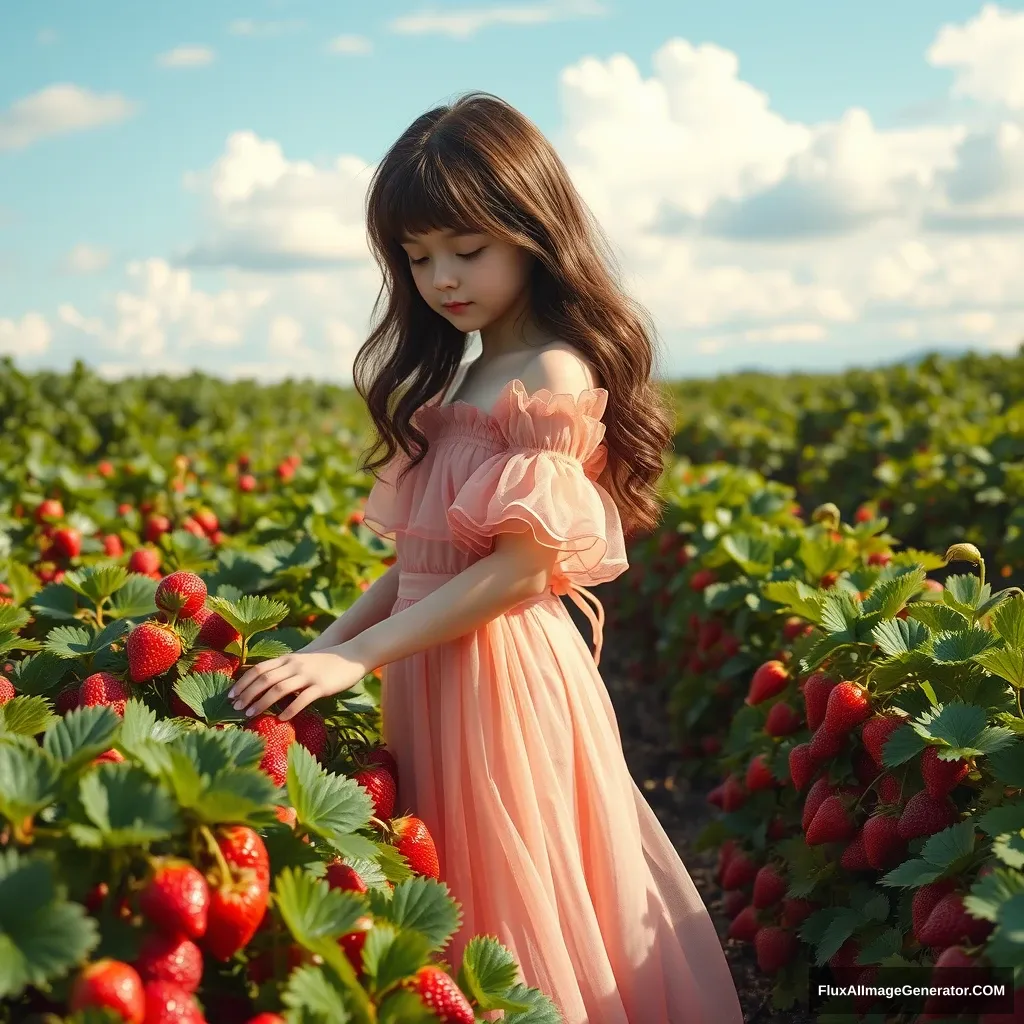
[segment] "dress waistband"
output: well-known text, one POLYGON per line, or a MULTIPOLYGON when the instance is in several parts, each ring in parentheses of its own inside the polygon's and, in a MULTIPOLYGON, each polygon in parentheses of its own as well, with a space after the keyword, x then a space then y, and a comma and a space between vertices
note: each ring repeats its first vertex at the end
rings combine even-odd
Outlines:
MULTIPOLYGON (((528 598, 516 605, 517 609, 527 607, 539 601, 547 599, 552 593, 558 596, 567 594, 589 621, 593 632, 595 664, 599 665, 603 642, 604 609, 599 599, 584 587, 569 582, 562 577, 556 580, 549 589, 534 597, 528 598), (584 601, 583 596, 592 601, 597 613, 584 601)), ((416 600, 423 598, 455 577, 458 573, 439 573, 417 572, 400 570, 397 597, 401 599, 416 600)))

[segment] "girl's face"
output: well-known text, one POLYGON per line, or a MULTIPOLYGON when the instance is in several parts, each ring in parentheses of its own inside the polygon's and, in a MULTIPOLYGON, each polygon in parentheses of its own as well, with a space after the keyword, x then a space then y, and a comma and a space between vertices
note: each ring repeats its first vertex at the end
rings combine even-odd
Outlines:
POLYGON ((465 332, 480 330, 520 310, 528 300, 528 283, 534 256, 525 249, 501 241, 485 233, 457 234, 446 228, 417 236, 405 236, 401 243, 409 258, 412 275, 420 295, 430 307, 465 332), (448 309, 450 303, 466 303, 448 309))

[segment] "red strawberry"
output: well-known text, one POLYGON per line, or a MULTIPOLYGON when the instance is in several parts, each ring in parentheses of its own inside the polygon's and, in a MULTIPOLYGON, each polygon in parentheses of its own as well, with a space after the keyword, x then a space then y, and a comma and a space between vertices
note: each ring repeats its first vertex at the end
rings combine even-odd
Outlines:
POLYGON ((695 592, 701 592, 709 586, 717 581, 717 574, 712 569, 699 569, 693 573, 690 579, 689 584, 690 589, 695 592))
POLYGON ((871 715, 869 695, 865 688, 856 683, 843 681, 837 684, 829 694, 823 726, 833 733, 846 734, 871 715))
POLYGON ((194 939, 202 938, 206 930, 210 899, 209 887, 206 879, 199 870, 186 860, 171 858, 160 858, 154 861, 152 874, 139 897, 139 907, 144 916, 157 928, 169 935, 182 935, 194 939))
POLYGON ((207 588, 205 582, 197 574, 183 570, 178 570, 163 578, 157 587, 154 597, 157 607, 164 611, 172 614, 177 613, 178 619, 191 619, 204 604, 207 596, 207 588))
POLYGON ((157 932, 151 932, 144 938, 134 965, 143 981, 165 981, 178 986, 186 992, 195 993, 202 979, 203 969, 202 952, 194 942, 182 936, 172 936, 157 932))
POLYGON ((56 699, 54 708, 56 714, 62 716, 79 707, 79 693, 80 687, 72 684, 63 688, 58 695, 56 699))
POLYGON ((976 918, 968 914, 964 906, 962 895, 954 890, 943 896, 932 910, 917 937, 922 944, 931 946, 935 949, 943 949, 963 941, 973 943, 983 943, 994 926, 992 922, 976 918))
POLYGON ((724 810, 724 782, 713 788, 709 792, 706 798, 708 802, 717 807, 724 810))
POLYGON ((740 889, 754 881, 758 870, 757 864, 744 852, 738 850, 730 859, 727 866, 724 870, 722 880, 723 889, 740 889))
POLYGON ((788 887, 786 880, 773 865, 767 864, 760 869, 755 878, 753 890, 753 905, 760 909, 769 907, 780 901, 784 897, 788 887))
POLYGON ((79 689, 79 706, 84 707, 105 705, 110 707, 123 718, 127 700, 131 698, 131 692, 127 684, 108 672, 97 672, 85 678, 79 689))
POLYGON ((172 691, 170 695, 169 704, 171 715, 175 717, 184 717, 198 720, 199 717, 196 713, 176 692, 172 691))
POLYGON ((36 507, 35 514, 35 521, 41 525, 44 521, 58 519, 63 519, 65 514, 61 501, 54 499, 45 499, 36 507))
POLYGON ((790 776, 794 786, 798 791, 803 789, 809 781, 815 769, 815 764, 810 755, 810 746, 806 743, 795 746, 791 749, 789 755, 790 776))
POLYGON ((787 837, 791 831, 780 816, 775 816, 770 822, 766 833, 768 840, 777 841, 787 837))
POLYGON ((861 738, 864 745, 876 765, 880 768, 885 767, 883 763, 883 747, 888 738, 907 721, 905 716, 893 713, 886 713, 871 717, 864 724, 861 731, 861 738))
POLYGON ((290 974, 295 968, 307 962, 306 949, 293 942, 286 950, 270 948, 251 958, 246 965, 246 971, 250 980, 259 986, 277 975, 283 978, 290 974))
POLYGON ((52 548, 55 553, 63 557, 70 558, 77 557, 81 551, 82 536, 79 530, 68 527, 63 527, 54 531, 52 538, 52 548))
POLYGON ((144 1024, 205 1024, 203 1015, 191 994, 173 983, 158 980, 148 982, 144 985, 145 1003, 145 1011, 144 1024))
POLYGON ((906 855, 906 842, 900 838, 897 831, 899 819, 887 814, 875 814, 866 820, 863 830, 864 849, 869 865, 877 870, 884 870, 901 862, 906 855))
POLYGON ((325 877, 330 888, 361 893, 368 893, 368 887, 357 872, 338 858, 328 863, 326 868, 325 877))
POLYGON ((716 880, 721 883, 724 872, 728 866, 729 862, 737 851, 736 839, 730 838, 724 841, 718 851, 716 871, 716 880))
POLYGON ((440 1024, 475 1024, 476 1018, 472 1007, 453 978, 437 966, 429 965, 420 968, 416 973, 413 980, 404 984, 419 996, 421 1002, 436 1015, 440 1024))
MULTIPOLYGON (((218 612, 212 612, 203 619, 195 641, 196 645, 222 651, 232 643, 241 643, 241 636, 237 630, 226 621, 218 612)), ((195 615, 196 621, 200 621, 200 615, 195 615)))
POLYGON ((926 791, 920 791, 909 799, 899 819, 897 833, 901 839, 908 840, 921 836, 932 835, 956 823, 959 813, 955 805, 949 797, 938 799, 933 797, 926 791))
POLYGON ((132 680, 136 683, 144 682, 167 671, 178 661, 182 653, 181 640, 172 628, 162 623, 150 620, 141 623, 128 634, 125 645, 132 680))
POLYGON ((440 876, 438 857, 433 839, 426 825, 419 819, 413 816, 406 816, 392 820, 391 826, 397 837, 395 846, 408 860, 410 868, 414 873, 439 880, 440 876))
POLYGON ((152 576, 159 572, 161 557, 159 552, 152 548, 144 547, 134 551, 130 557, 127 568, 129 573, 137 573, 148 576, 152 576))
POLYGON ((745 783, 747 790, 751 792, 770 789, 776 786, 776 782, 767 764, 766 754, 757 754, 751 761, 746 774, 745 783))
POLYGON ((809 746, 809 753, 811 758, 819 763, 827 761, 837 756, 844 748, 846 744, 846 735, 829 729, 826 723, 822 723, 813 734, 809 746))
POLYGON ((877 788, 878 800, 880 804, 897 804, 901 801, 902 795, 902 782, 891 774, 885 774, 878 781, 877 788))
POLYGON ((872 866, 866 856, 865 844, 862 830, 855 835, 842 854, 840 862, 844 869, 852 872, 870 870, 872 866))
POLYGON ((822 803, 828 796, 835 795, 836 791, 825 776, 816 780, 807 794, 802 811, 801 826, 805 833, 810 824, 822 803))
POLYGON ((227 654, 221 651, 202 649, 196 654, 192 662, 192 672, 196 673, 207 672, 218 672, 233 677, 240 664, 240 656, 227 654))
POLYGON ((749 902, 746 893, 742 890, 731 890, 724 893, 723 906, 723 911, 730 920, 735 918, 749 902))
POLYGON ((217 960, 226 961, 247 944, 258 929, 267 907, 270 870, 268 854, 260 836, 246 826, 230 826, 219 831, 216 840, 230 873, 230 878, 224 878, 220 866, 216 866, 214 883, 211 887, 211 898, 207 929, 204 940, 207 949, 217 960))
POLYGON ((365 763, 369 765, 376 764, 380 764, 387 768, 391 773, 397 785, 400 781, 399 771, 396 758, 386 746, 380 746, 369 752, 365 759, 365 763))
POLYGON ((924 750, 921 760, 921 772, 928 793, 935 799, 943 798, 966 777, 970 770, 970 764, 962 759, 947 760, 939 758, 939 747, 931 745, 924 750))
POLYGON ((358 976, 364 972, 363 953, 368 932, 374 927, 373 917, 365 916, 359 917, 351 931, 339 937, 338 942, 358 976))
POLYGON ((0 708, 8 703, 17 695, 13 685, 7 677, 0 675, 0 708))
POLYGON ((265 713, 258 716, 246 724, 245 728, 258 734, 263 738, 265 745, 264 753, 259 767, 280 787, 286 784, 288 761, 287 749, 296 739, 295 731, 290 721, 281 721, 276 715, 265 713))
POLYGON ((286 1024, 284 1018, 275 1013, 265 1012, 257 1015, 249 1019, 245 1024, 286 1024))
POLYGON ((812 730, 817 729, 824 720, 829 695, 837 682, 823 672, 814 672, 806 679, 803 688, 807 725, 812 730))
POLYGON ((922 942, 920 936, 931 913, 943 897, 955 890, 955 884, 950 878, 921 886, 914 894, 911 905, 912 927, 915 938, 922 942))
POLYGON ((296 740, 321 762, 326 759, 329 745, 329 738, 326 724, 322 716, 306 707, 291 719, 291 723, 295 732, 296 740))
POLYGON ((770 736, 777 737, 790 735, 800 729, 802 722, 798 711, 786 702, 782 701, 773 705, 769 711, 763 730, 770 736))
POLYGON ((821 804, 806 831, 805 838, 806 845, 818 845, 831 842, 838 842, 851 839, 855 831, 855 826, 848 814, 839 796, 828 796, 821 804))
POLYGON ((755 908, 749 904, 734 918, 728 930, 728 936, 739 941, 753 942, 760 926, 757 920, 755 908))
POLYGON ((781 661, 771 660, 761 665, 755 672, 752 678, 748 694, 745 702, 749 705, 756 705, 775 696, 784 690, 789 683, 791 677, 787 668, 781 661))
POLYGON ((775 926, 766 926, 759 929, 755 937, 755 946, 758 968, 765 974, 775 974, 793 960, 799 948, 797 936, 791 931, 775 926))
POLYGON ((782 922, 785 927, 796 928, 817 908, 817 904, 805 899, 785 899, 782 904, 782 922))
POLYGON ((115 748, 111 748, 97 756, 93 760, 92 764, 113 763, 121 763, 126 760, 123 754, 115 748))
POLYGON ((790 616, 783 622, 783 635, 784 639, 792 641, 802 636, 806 635, 813 629, 813 625, 809 623, 797 616, 790 616))
POLYGON ((747 795, 743 785, 735 774, 730 774, 723 783, 723 809, 727 812, 732 812, 738 810, 746 803, 747 795))
POLYGON ((828 963, 836 980, 841 984, 852 984, 863 969, 863 965, 858 965, 857 960, 861 952, 859 944, 852 938, 846 940, 837 952, 829 959, 828 963))
POLYGON ((145 1013, 145 998, 142 980, 136 970, 125 962, 105 958, 89 964, 81 970, 74 983, 68 1005, 72 1012, 82 1011, 91 1007, 111 1009, 120 1014, 127 1024, 143 1024, 145 1013))

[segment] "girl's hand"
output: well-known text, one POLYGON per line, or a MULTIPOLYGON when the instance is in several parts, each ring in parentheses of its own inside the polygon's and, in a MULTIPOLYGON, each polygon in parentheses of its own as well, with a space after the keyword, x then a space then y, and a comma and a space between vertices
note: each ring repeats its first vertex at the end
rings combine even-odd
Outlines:
POLYGON ((290 719, 314 700, 345 691, 361 681, 369 670, 342 644, 333 651, 297 652, 268 660, 250 668, 237 680, 228 693, 236 710, 244 710, 247 716, 252 717, 265 711, 283 698, 292 695, 291 703, 278 717, 282 720, 290 719))

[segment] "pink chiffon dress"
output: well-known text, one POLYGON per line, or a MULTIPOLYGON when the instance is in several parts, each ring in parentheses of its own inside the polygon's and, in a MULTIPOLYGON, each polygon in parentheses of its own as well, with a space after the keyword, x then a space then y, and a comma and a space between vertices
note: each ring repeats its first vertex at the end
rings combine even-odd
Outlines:
POLYGON ((733 980, 713 923, 679 855, 628 770, 611 701, 598 669, 603 618, 600 603, 583 587, 612 580, 628 568, 619 513, 609 493, 597 481, 607 458, 602 419, 609 392, 599 387, 575 396, 542 390, 530 396, 519 379, 509 381, 489 413, 460 400, 443 406, 438 395, 413 414, 430 445, 427 457, 398 484, 398 473, 409 461, 401 449, 383 469, 363 509, 366 526, 396 544, 399 584, 394 616, 493 550, 495 534, 531 530, 537 541, 562 552, 551 589, 454 641, 437 645, 382 667, 383 737, 399 762, 399 813, 407 810, 425 821, 437 845, 442 879, 462 908, 462 925, 443 955, 457 970, 470 937, 492 934, 515 954, 522 982, 550 996, 568 1024, 739 1024, 743 1020, 733 980), (595 634, 594 658, 559 597, 567 593, 591 619, 595 634))

